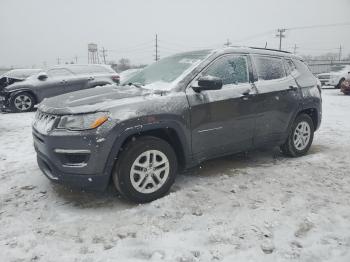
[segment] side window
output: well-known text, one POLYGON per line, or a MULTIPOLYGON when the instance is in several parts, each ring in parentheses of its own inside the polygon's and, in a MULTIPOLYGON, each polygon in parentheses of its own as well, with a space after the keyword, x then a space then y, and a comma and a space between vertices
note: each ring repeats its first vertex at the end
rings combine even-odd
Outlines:
POLYGON ((245 56, 235 55, 230 55, 222 57, 217 60, 206 69, 202 75, 208 75, 218 77, 222 79, 224 85, 244 83, 248 83, 249 82, 247 62, 247 58, 245 56))
POLYGON ((293 72, 297 70, 295 65, 292 60, 288 59, 285 59, 285 66, 287 75, 289 75, 293 72))
POLYGON ((52 69, 48 71, 47 74, 52 77, 68 76, 73 74, 72 73, 65 69, 52 69))
POLYGON ((261 56, 254 56, 254 60, 256 67, 258 75, 259 80, 270 80, 279 79, 285 77, 285 71, 283 65, 282 59, 280 58, 261 56))

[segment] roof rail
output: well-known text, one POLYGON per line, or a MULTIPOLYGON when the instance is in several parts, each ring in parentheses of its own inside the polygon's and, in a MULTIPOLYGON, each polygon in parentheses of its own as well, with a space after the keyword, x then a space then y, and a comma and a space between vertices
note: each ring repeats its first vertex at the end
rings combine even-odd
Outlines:
POLYGON ((282 50, 274 49, 267 48, 257 47, 248 47, 253 49, 264 50, 273 51, 285 53, 291 54, 291 52, 282 50))

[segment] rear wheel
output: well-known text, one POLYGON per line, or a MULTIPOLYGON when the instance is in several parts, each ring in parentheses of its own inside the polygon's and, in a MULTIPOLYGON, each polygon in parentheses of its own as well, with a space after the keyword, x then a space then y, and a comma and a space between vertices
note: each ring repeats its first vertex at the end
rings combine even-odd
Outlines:
POLYGON ((26 112, 31 111, 34 107, 35 103, 35 99, 33 95, 27 92, 23 92, 23 93, 16 94, 13 98, 11 102, 11 110, 15 112, 26 112))
POLYGON ((141 137, 128 143, 125 149, 122 151, 113 171, 113 180, 117 190, 126 198, 137 203, 149 202, 164 196, 169 190, 175 179, 177 171, 177 160, 176 155, 172 147, 164 140, 154 137, 146 136, 148 137, 141 137))
POLYGON ((305 114, 300 114, 295 120, 292 126, 290 133, 286 142, 281 147, 281 151, 285 154, 289 156, 296 157, 304 155, 307 153, 312 143, 314 135, 314 126, 311 117, 305 114))

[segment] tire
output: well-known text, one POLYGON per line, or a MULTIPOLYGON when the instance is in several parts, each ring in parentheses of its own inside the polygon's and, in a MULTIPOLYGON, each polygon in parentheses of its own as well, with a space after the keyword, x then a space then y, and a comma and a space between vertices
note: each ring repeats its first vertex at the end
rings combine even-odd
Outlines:
POLYGON ((297 157, 305 155, 308 151, 312 143, 314 135, 314 125, 312 120, 310 116, 306 114, 299 114, 295 120, 291 128, 290 133, 286 142, 280 147, 282 152, 286 155, 293 157, 297 157))
POLYGON ((11 111, 14 112, 27 112, 33 110, 35 103, 35 97, 30 93, 26 92, 22 92, 15 95, 12 99, 10 103, 11 111))
POLYGON ((174 182, 177 172, 177 157, 172 147, 165 141, 156 137, 146 136, 132 140, 128 143, 125 148, 120 154, 113 170, 113 181, 116 188, 123 197, 134 202, 141 203, 149 202, 162 197, 167 193, 174 182))
POLYGON ((342 84, 345 80, 343 77, 335 87, 336 89, 340 89, 342 84))

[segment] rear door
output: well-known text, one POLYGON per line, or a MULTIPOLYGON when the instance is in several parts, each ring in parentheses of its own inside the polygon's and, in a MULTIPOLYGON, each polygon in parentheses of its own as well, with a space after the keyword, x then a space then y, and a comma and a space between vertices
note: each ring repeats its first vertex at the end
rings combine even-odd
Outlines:
MULTIPOLYGON (((202 160, 224 154, 228 153, 241 151, 252 147, 252 142, 254 126, 254 106, 253 97, 254 91, 249 81, 248 57, 246 55, 230 54, 218 58, 213 62, 197 77, 210 75, 223 79, 223 86, 221 90, 213 90, 203 91, 199 93, 194 92, 192 88, 188 88, 186 91, 190 107, 192 135, 192 150, 197 160, 202 160)), ((196 86, 196 78, 191 84, 196 86)))
POLYGON ((279 145, 284 142, 288 133, 288 128, 296 113, 300 105, 300 93, 296 82, 292 75, 294 70, 290 69, 287 70, 284 58, 276 56, 252 55, 258 77, 258 80, 255 84, 258 90, 258 94, 256 97, 257 114, 256 119, 256 127, 254 133, 254 143, 255 147, 279 145))

